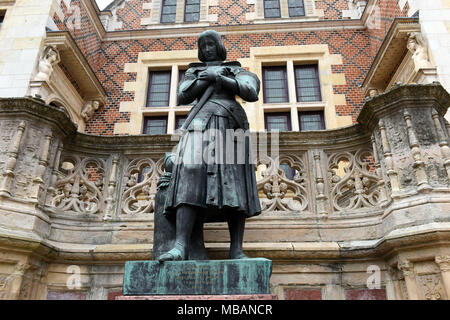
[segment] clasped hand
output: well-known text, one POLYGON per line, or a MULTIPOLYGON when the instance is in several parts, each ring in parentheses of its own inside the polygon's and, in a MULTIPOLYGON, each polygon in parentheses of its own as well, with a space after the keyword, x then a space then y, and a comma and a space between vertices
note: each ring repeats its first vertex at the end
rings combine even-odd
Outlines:
POLYGON ((205 80, 209 82, 214 82, 218 76, 223 75, 221 76, 226 76, 227 74, 227 69, 224 67, 220 67, 222 68, 209 68, 203 71, 198 74, 198 79, 201 80, 205 80))

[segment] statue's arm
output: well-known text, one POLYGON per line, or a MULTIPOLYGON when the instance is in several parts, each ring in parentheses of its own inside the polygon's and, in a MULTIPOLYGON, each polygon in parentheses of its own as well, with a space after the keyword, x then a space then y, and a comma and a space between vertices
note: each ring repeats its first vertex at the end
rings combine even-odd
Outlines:
POLYGON ((183 81, 179 84, 178 89, 177 95, 178 99, 178 103, 182 105, 186 105, 191 103, 202 94, 209 84, 209 82, 205 80, 199 79, 196 75, 195 70, 191 69, 188 69, 185 74, 183 81))
POLYGON ((241 68, 240 67, 238 71, 235 75, 235 80, 238 87, 237 94, 244 100, 249 102, 253 102, 257 101, 260 89, 260 81, 256 75, 241 68))

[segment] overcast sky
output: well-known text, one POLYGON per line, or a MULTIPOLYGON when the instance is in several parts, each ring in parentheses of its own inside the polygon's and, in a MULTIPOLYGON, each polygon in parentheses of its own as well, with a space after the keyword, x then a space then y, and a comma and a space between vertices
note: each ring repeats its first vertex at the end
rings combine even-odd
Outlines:
POLYGON ((102 10, 109 4, 114 0, 96 0, 96 1, 98 5, 100 10, 102 10))

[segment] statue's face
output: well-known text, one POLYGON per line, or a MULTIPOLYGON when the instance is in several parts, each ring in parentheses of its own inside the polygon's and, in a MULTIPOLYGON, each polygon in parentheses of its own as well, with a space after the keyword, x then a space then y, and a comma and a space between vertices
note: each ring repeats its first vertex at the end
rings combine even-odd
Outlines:
POLYGON ((205 37, 201 43, 201 49, 203 53, 203 55, 206 61, 216 61, 220 60, 218 56, 217 47, 217 46, 216 42, 212 39, 208 37, 205 37))

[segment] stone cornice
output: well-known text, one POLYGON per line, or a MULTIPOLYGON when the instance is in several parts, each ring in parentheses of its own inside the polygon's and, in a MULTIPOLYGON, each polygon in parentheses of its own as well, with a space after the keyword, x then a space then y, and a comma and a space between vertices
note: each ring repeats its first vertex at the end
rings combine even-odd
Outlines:
POLYGON ((67 136, 75 134, 77 127, 70 119, 68 114, 64 109, 46 105, 43 101, 33 98, 0 98, 0 116, 5 115, 12 115, 16 116, 23 115, 30 115, 47 121, 54 124, 62 132, 67 136))
POLYGON ((412 84, 395 87, 385 93, 379 95, 367 101, 364 105, 357 119, 360 124, 370 132, 377 125, 380 118, 385 115, 396 111, 401 107, 415 108, 416 107, 433 107, 442 116, 444 116, 450 104, 450 94, 438 83, 435 83, 427 85, 418 85, 412 84))
POLYGON ((364 26, 360 20, 322 20, 318 21, 291 22, 289 21, 277 23, 246 24, 236 25, 208 26, 197 26, 187 27, 182 24, 168 27, 163 25, 157 28, 145 30, 133 30, 115 31, 107 32, 103 41, 131 40, 155 38, 168 37, 190 37, 188 36, 196 37, 202 32, 211 28, 223 35, 230 34, 241 34, 273 32, 288 32, 311 31, 327 31, 351 29, 363 29, 364 26))

